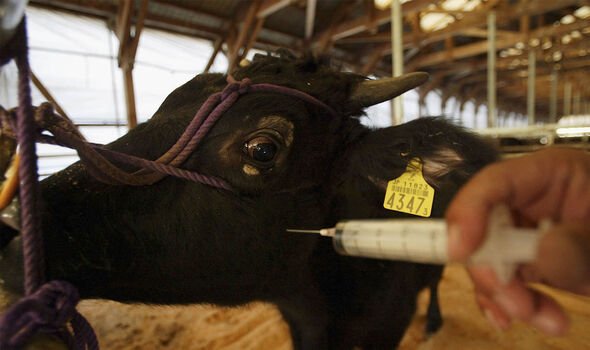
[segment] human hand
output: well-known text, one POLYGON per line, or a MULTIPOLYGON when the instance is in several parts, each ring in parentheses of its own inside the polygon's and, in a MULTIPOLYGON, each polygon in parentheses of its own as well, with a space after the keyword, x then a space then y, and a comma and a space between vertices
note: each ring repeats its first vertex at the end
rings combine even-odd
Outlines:
POLYGON ((540 240, 536 260, 521 267, 514 278, 506 286, 500 282, 491 268, 482 266, 470 267, 469 272, 474 283, 477 302, 488 319, 496 326, 502 329, 507 329, 514 318, 528 323, 548 334, 561 335, 567 330, 568 320, 563 310, 553 299, 531 288, 528 282, 539 282, 576 293, 590 296, 590 155, 582 151, 570 149, 553 148, 540 151, 523 157, 502 161, 486 167, 472 178, 459 192, 452 202, 446 214, 449 231, 449 257, 454 261, 465 261, 477 249, 484 239, 489 214, 495 205, 504 204, 510 207, 516 226, 534 226, 544 219, 551 219, 554 225, 540 240))

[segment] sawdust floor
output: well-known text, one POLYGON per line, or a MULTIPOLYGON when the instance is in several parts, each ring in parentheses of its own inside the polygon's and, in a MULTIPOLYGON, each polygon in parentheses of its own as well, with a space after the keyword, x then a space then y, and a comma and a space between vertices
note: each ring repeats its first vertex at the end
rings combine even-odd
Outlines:
MULTIPOLYGON (((135 349, 291 349, 287 327, 276 310, 269 305, 255 304, 235 309, 218 308, 210 306, 169 307, 133 306, 101 301, 84 301, 78 309, 87 317, 98 333, 102 349, 110 350, 135 349)), ((425 310, 428 297, 426 293, 419 296, 419 310, 400 347, 401 350, 492 349, 532 349, 536 350, 553 349, 581 350, 590 348, 590 299, 549 290, 567 309, 573 323, 568 335, 560 338, 548 337, 523 324, 515 324, 508 332, 500 332, 491 327, 480 314, 474 301, 471 284, 462 266, 452 266, 446 268, 441 287, 441 298, 444 325, 438 333, 429 339, 424 339, 422 330, 425 322, 425 310)))
MULTIPOLYGON (((125 305, 113 302, 89 300, 81 302, 79 309, 96 329, 102 350, 235 349, 272 349, 287 350, 291 348, 287 325, 281 319, 280 315, 272 306, 264 304, 253 304, 239 308, 221 308, 210 306, 170 307, 158 307, 142 305, 125 305)), ((419 296, 419 309, 399 348, 403 350, 543 350, 575 350, 590 349, 590 299, 544 288, 565 307, 571 317, 571 329, 567 336, 558 338, 545 336, 534 329, 521 323, 514 324, 510 330, 505 332, 498 331, 488 324, 476 306, 470 281, 462 266, 451 266, 446 268, 440 290, 444 325, 438 333, 429 339, 424 339, 423 331, 428 294, 424 293, 419 296)), ((50 348, 47 340, 41 340, 26 350, 46 350, 50 348)), ((6 295, 0 295, 0 304, 4 304, 6 295)), ((65 349, 60 346, 55 346, 50 349, 65 349)))

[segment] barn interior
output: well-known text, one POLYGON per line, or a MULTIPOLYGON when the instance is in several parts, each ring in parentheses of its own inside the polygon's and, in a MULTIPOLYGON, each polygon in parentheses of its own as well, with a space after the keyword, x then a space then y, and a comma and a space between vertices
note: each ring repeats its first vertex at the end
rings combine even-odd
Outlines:
MULTIPOLYGON (((49 100, 61 114, 71 117, 90 141, 101 143, 109 142, 149 118, 170 90, 202 72, 229 72, 255 55, 287 48, 297 54, 326 55, 340 69, 376 78, 416 71, 429 72, 429 82, 392 101, 370 108, 363 122, 374 127, 396 125, 425 116, 440 116, 476 132, 496 143, 506 157, 513 157, 554 145, 590 150, 590 57, 590 1, 586 0, 405 0, 29 0, 27 5, 34 104, 49 100)), ((172 307, 150 307, 99 301, 83 301, 80 309, 97 331, 103 349, 290 349, 291 345, 287 326, 273 306, 255 303, 235 310, 208 306, 172 307)), ((419 310, 399 349, 590 349, 590 299, 536 285, 563 304, 570 316, 572 327, 565 337, 550 337, 519 322, 506 331, 500 331, 487 324, 474 300, 472 286, 462 265, 447 266, 441 287, 441 303, 445 322, 441 330, 427 339, 423 333, 428 295, 421 293, 419 310)), ((40 176, 46 177, 77 160, 75 152, 52 146, 39 146, 40 176)), ((0 106, 16 106, 16 66, 10 65, 0 68, 0 106)))

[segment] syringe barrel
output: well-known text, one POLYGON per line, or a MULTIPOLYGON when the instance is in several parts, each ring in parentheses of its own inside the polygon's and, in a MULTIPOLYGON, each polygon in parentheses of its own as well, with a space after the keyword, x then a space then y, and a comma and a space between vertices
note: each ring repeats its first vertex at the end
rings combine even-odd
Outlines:
POLYGON ((447 244, 446 223, 441 219, 394 219, 390 220, 364 220, 341 222, 336 226, 336 231, 333 241, 334 248, 341 254, 346 255, 392 260, 408 261, 421 263, 444 264, 448 261, 447 252, 447 244))

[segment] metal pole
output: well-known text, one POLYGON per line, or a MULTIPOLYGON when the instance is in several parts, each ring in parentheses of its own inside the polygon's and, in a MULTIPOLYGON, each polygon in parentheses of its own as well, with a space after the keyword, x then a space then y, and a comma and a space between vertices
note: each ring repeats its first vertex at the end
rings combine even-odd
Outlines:
MULTIPOLYGON (((393 0, 391 4, 391 32, 392 34, 391 38, 392 43, 392 63, 393 77, 399 76, 403 74, 403 41, 402 34, 403 36, 402 15, 400 0, 393 0)), ((398 125, 402 123, 403 119, 403 99, 401 95, 393 99, 392 112, 392 125, 398 125)))
POLYGON ((558 78, 558 74, 557 70, 553 69, 551 76, 550 97, 550 103, 549 122, 552 123, 556 123, 557 119, 557 92, 558 78))
POLYGON ((491 11, 488 15, 487 21, 488 29, 488 38, 487 73, 487 85, 488 109, 487 128, 496 127, 496 72, 495 68, 496 64, 496 15, 495 11, 491 11))
POLYGON ((527 105, 528 125, 535 125, 535 93, 536 71, 536 55, 534 49, 530 47, 528 57, 528 75, 527 98, 527 105))
POLYGON ((571 114, 571 103, 572 85, 569 81, 564 84, 564 102, 563 115, 566 116, 571 114))

